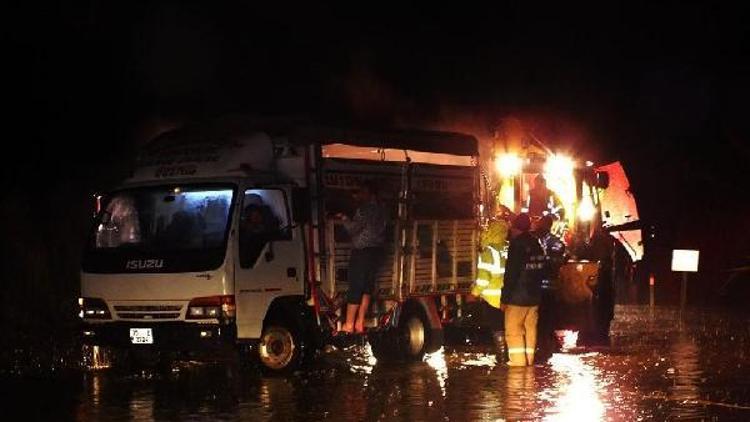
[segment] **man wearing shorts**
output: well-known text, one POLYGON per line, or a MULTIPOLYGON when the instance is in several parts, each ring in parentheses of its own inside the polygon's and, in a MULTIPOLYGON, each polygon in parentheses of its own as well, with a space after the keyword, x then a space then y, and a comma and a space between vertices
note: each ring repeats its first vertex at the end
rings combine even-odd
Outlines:
POLYGON ((383 258, 386 222, 384 208, 378 203, 377 192, 377 187, 374 182, 368 181, 361 184, 354 194, 354 199, 359 204, 352 219, 343 214, 337 215, 344 221, 344 225, 351 238, 352 248, 348 272, 349 289, 347 295, 347 304, 346 321, 342 328, 342 332, 364 332, 364 321, 365 315, 370 305, 371 297, 375 287, 375 277, 383 258))

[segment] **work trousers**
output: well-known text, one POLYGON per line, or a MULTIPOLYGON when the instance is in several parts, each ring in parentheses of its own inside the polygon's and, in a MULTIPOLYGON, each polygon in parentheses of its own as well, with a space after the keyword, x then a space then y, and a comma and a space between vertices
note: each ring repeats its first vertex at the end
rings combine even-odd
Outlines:
POLYGON ((524 306, 508 305, 505 310, 505 334, 510 366, 520 366, 533 365, 535 348, 536 348, 537 336, 538 306, 524 306))

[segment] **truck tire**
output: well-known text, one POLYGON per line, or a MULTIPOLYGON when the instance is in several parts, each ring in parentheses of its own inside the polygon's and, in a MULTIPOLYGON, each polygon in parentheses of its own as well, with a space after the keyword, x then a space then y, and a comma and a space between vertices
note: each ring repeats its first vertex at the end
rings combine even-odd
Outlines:
POLYGON ((435 340, 442 342, 442 330, 435 332, 431 329, 426 317, 419 307, 410 306, 406 308, 401 316, 397 327, 381 332, 370 335, 369 340, 373 354, 377 360, 382 362, 409 361, 420 361, 429 348, 435 348, 435 340))
POLYGON ((302 338, 297 327, 290 323, 279 321, 273 321, 264 328, 257 350, 257 357, 263 368, 267 372, 271 374, 280 374, 292 372, 300 367, 303 361, 304 355, 304 347, 302 343, 302 338))
POLYGON ((400 325, 399 340, 400 347, 404 360, 409 361, 414 361, 421 360, 426 352, 429 338, 429 326, 426 320, 423 316, 421 312, 411 309, 405 313, 400 325))

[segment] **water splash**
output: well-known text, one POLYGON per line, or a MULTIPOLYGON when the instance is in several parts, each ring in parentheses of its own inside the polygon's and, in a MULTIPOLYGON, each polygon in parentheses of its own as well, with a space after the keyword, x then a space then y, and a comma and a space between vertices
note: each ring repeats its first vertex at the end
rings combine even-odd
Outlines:
POLYGON ((110 368, 112 365, 110 352, 105 348, 94 345, 82 345, 82 363, 84 368, 90 370, 100 370, 110 368))
POLYGON ((448 375, 448 368, 445 356, 445 348, 441 347, 439 350, 433 353, 425 355, 424 361, 436 371, 438 381, 443 398, 446 396, 446 382, 448 375))
POLYGON ((372 349, 369 343, 366 343, 362 346, 356 346, 351 348, 352 356, 348 361, 350 365, 350 369, 352 373, 358 373, 371 374, 377 362, 377 358, 373 355, 372 349))
POLYGON ((579 332, 572 330, 556 330, 555 333, 557 337, 559 342, 561 343, 561 347, 563 351, 567 351, 576 348, 578 342, 579 332))

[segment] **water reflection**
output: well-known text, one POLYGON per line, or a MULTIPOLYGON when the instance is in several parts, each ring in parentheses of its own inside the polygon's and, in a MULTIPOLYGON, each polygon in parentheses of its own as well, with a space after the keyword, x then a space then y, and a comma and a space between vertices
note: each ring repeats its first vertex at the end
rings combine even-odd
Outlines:
POLYGON ((652 322, 648 308, 620 309, 613 328, 612 347, 598 349, 574 348, 532 368, 506 368, 491 341, 481 344, 451 344, 425 357, 424 362, 393 364, 378 363, 367 346, 360 345, 344 350, 335 350, 321 356, 310 369, 283 377, 265 377, 252 365, 239 370, 233 365, 179 361, 166 374, 151 370, 105 370, 85 371, 51 381, 29 379, 3 391, 10 391, 7 400, 21 402, 20 397, 43 397, 47 410, 36 410, 40 420, 66 419, 85 420, 233 420, 274 421, 301 420, 412 420, 417 421, 520 420, 750 420, 750 395, 746 345, 750 343, 747 320, 684 315, 683 332, 676 331, 678 313, 672 310, 656 310, 652 322))
POLYGON ((82 366, 87 369, 92 370, 106 369, 111 367, 111 357, 107 350, 107 349, 97 346, 83 345, 81 351, 82 366))
POLYGON ((700 367, 699 360, 699 349, 695 341, 683 332, 680 332, 670 349, 670 355, 674 371, 670 371, 673 383, 669 388, 668 397, 673 403, 671 410, 671 416, 675 418, 706 418, 705 407, 699 403, 701 398, 699 385, 703 376, 703 372, 700 367))
POLYGON ((563 354, 559 353, 552 356, 549 361, 556 378, 554 387, 546 394, 553 399, 553 405, 547 410, 545 420, 566 421, 601 421, 605 415, 605 409, 599 394, 607 389, 607 385, 602 378, 599 371, 587 358, 595 357, 597 353, 590 353, 582 355, 563 354))
POLYGON ((508 420, 519 420, 528 419, 531 415, 535 408, 536 395, 535 380, 535 368, 533 367, 516 367, 506 368, 507 376, 505 384, 506 385, 503 403, 504 404, 505 416, 508 420))

